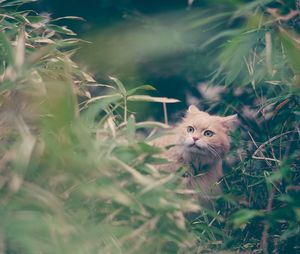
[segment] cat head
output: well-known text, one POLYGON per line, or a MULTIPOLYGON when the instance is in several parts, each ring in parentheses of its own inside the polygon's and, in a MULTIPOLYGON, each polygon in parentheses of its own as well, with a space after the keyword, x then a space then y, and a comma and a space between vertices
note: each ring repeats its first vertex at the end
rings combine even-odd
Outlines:
POLYGON ((230 139, 228 135, 228 132, 234 129, 238 121, 237 119, 237 115, 233 115, 224 117, 218 116, 214 116, 200 110, 195 106, 191 105, 188 110, 186 115, 182 122, 178 125, 176 129, 176 133, 178 136, 177 145, 183 148, 183 153, 188 153, 210 159, 211 160, 216 160, 220 159, 228 152, 230 145, 230 139))

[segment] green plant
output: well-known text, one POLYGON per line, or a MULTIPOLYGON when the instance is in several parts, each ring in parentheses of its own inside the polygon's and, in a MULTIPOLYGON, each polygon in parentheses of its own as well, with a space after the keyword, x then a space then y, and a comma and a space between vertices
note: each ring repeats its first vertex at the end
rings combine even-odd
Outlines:
POLYGON ((184 212, 196 211, 200 208, 187 197, 177 193, 181 188, 177 181, 178 176, 156 171, 155 164, 161 162, 158 156, 160 151, 137 138, 139 128, 163 128, 167 125, 154 122, 144 122, 136 123, 134 115, 128 115, 127 101, 149 101, 167 103, 177 101, 172 99, 136 95, 137 90, 154 89, 150 86, 144 86, 128 91, 119 80, 112 78, 116 86, 106 85, 114 93, 90 99, 87 85, 98 85, 88 74, 83 72, 71 59, 79 42, 68 28, 56 25, 49 17, 39 15, 32 11, 18 11, 21 4, 31 1, 14 1, 6 0, 0 2, 0 54, 1 58, 0 111, 0 244, 0 253, 184 253, 195 244, 194 237, 187 231, 184 212), (78 97, 84 103, 79 107, 78 97))
MULTIPOLYGON (((211 62, 214 69, 210 81, 211 85, 224 85, 225 89, 219 101, 203 100, 203 105, 213 111, 224 113, 228 111, 238 113, 241 122, 240 131, 233 134, 233 157, 229 156, 230 166, 227 166, 226 175, 223 180, 225 193, 219 207, 218 212, 227 218, 227 223, 218 222, 211 225, 214 229, 226 233, 226 237, 213 234, 214 238, 219 239, 220 249, 230 249, 242 251, 251 251, 267 253, 294 253, 299 251, 299 189, 300 171, 299 100, 299 54, 300 56, 298 28, 299 6, 298 1, 253 1, 246 3, 235 1, 225 11, 221 10, 209 18, 196 20, 191 28, 210 28, 216 33, 201 47, 213 55, 216 60, 211 62)), ((194 224, 205 224, 203 218, 199 218, 194 224)), ((200 234, 196 229, 196 235, 200 234)))
POLYGON ((32 11, 22 11, 19 6, 30 1, 6 0, 0 2, 0 80, 0 253, 202 253, 222 251, 245 251, 271 253, 291 253, 299 251, 299 178, 300 160, 299 147, 299 58, 298 25, 299 7, 297 1, 213 1, 209 3, 216 15, 203 16, 191 15, 186 21, 185 32, 194 33, 198 29, 209 30, 212 35, 201 47, 213 60, 207 65, 213 69, 210 85, 221 84, 224 88, 219 100, 202 99, 203 108, 221 114, 238 113, 241 123, 239 130, 232 134, 232 151, 225 164, 225 176, 222 180, 224 194, 217 203, 215 211, 200 208, 190 197, 181 195, 183 186, 178 184, 178 176, 157 171, 155 165, 164 161, 159 157, 160 150, 145 143, 156 128, 166 128, 167 125, 153 121, 137 122, 128 102, 137 101, 159 102, 164 104, 178 101, 173 99, 143 95, 143 91, 155 89, 148 85, 128 90, 118 79, 111 77, 112 84, 98 84, 89 74, 82 71, 72 59, 80 42, 72 31, 46 16, 41 16, 32 11), (89 86, 99 87, 102 95, 91 98, 89 86), (191 212, 198 217, 187 223, 184 215, 191 212), (219 8, 219 4, 226 5, 225 9, 219 8))

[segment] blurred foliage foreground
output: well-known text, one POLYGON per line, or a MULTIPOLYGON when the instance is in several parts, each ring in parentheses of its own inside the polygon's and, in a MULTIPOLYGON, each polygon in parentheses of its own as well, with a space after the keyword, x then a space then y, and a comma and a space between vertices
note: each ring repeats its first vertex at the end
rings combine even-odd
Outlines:
POLYGON ((178 183, 179 176, 156 171, 155 164, 163 162, 159 157, 159 150, 138 139, 139 130, 152 134, 154 128, 165 128, 165 124, 154 122, 135 122, 135 116, 128 114, 128 101, 149 101, 161 103, 173 103, 177 100, 140 95, 141 90, 152 90, 152 86, 143 86, 127 91, 119 80, 111 77, 113 85, 99 85, 88 74, 83 72, 71 59, 79 40, 71 37, 75 34, 65 27, 56 25, 56 21, 29 11, 18 11, 17 7, 27 1, 5 1, 0 1, 0 53, 1 57, 0 118, 0 253, 204 253, 224 250, 263 253, 299 253, 299 222, 300 218, 299 181, 299 81, 300 51, 299 38, 291 29, 297 10, 292 11, 293 5, 268 6, 272 1, 255 1, 241 7, 229 14, 219 15, 199 22, 198 26, 217 21, 222 17, 242 20, 234 30, 217 35, 211 42, 230 36, 215 59, 219 67, 213 77, 213 83, 223 82, 227 85, 226 96, 231 99, 230 109, 240 114, 242 128, 233 135, 233 163, 223 180, 224 194, 217 203, 216 212, 199 208, 178 183), (89 96, 88 86, 96 86, 113 92, 93 98, 89 96), (245 98, 253 104, 244 115, 239 111, 245 98), (198 214, 197 218, 187 223, 185 214, 198 214), (287 14, 280 14, 281 8, 287 10, 287 14), (250 114, 253 109, 256 115, 250 114))

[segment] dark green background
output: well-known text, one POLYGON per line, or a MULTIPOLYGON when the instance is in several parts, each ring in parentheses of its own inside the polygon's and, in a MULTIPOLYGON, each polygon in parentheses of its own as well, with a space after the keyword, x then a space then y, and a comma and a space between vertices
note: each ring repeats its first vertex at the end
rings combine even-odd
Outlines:
MULTIPOLYGON (((214 33, 210 29, 206 31, 194 29, 185 31, 186 26, 204 16, 214 14, 217 9, 225 9, 240 1, 223 1, 221 5, 219 1, 195 1, 190 9, 187 2, 183 0, 144 1, 124 0, 113 1, 101 0, 69 1, 53 0, 46 0, 33 3, 32 8, 38 11, 50 14, 53 18, 65 16, 81 16, 85 21, 64 20, 59 22, 60 25, 66 25, 75 31, 79 38, 87 39, 92 44, 83 44, 76 57, 82 64, 83 68, 88 68, 100 83, 110 83, 109 74, 122 80, 127 87, 132 87, 144 84, 151 84, 159 90, 151 95, 178 98, 182 103, 167 106, 172 119, 177 119, 187 107, 187 94, 191 94, 201 102, 201 95, 197 89, 197 84, 209 80, 209 75, 214 69, 211 59, 211 52, 207 50, 199 50, 201 44, 205 42, 207 35, 214 33), (139 39, 130 41, 132 30, 139 39), (121 55, 112 55, 111 52, 121 52, 121 55), (170 32, 170 35, 163 36, 165 32, 170 32), (127 56, 122 55, 128 52, 127 56)), ((137 108, 132 104, 132 110, 136 112, 140 119, 150 116, 154 116, 162 121, 162 106, 158 104, 146 104, 137 108)), ((104 90, 93 90, 94 95, 101 94, 104 90)), ((199 104, 206 109, 204 104, 200 102, 199 104)))

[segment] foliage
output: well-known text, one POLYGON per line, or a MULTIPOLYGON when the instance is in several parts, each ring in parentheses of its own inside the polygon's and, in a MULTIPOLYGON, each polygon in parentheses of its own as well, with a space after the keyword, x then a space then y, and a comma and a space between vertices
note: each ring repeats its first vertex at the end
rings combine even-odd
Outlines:
POLYGON ((200 208, 185 196, 177 193, 181 188, 177 183, 178 176, 158 172, 153 166, 160 161, 157 156, 159 150, 136 138, 140 129, 150 129, 167 126, 154 122, 144 122, 136 123, 133 115, 128 116, 127 100, 145 100, 163 103, 177 102, 173 99, 136 95, 139 90, 154 89, 150 86, 144 86, 128 91, 120 81, 114 78, 115 86, 104 86, 114 92, 101 97, 91 98, 87 89, 87 85, 100 86, 89 75, 81 70, 71 59, 78 46, 79 40, 72 37, 74 33, 66 27, 59 26, 47 16, 41 16, 32 11, 21 11, 17 8, 26 1, 13 1, 7 0, 0 3, 1 28, 0 39, 1 71, 0 147, 0 247, 1 253, 183 253, 194 245, 194 240, 186 228, 183 212, 196 211, 200 208), (77 98, 83 103, 81 108, 77 98))
MULTIPOLYGON (((241 123, 240 130, 232 135, 233 151, 228 158, 226 174, 223 180, 225 193, 219 205, 217 212, 227 218, 227 223, 218 222, 217 217, 212 217, 211 222, 215 219, 214 228, 208 235, 214 241, 219 240, 220 248, 267 253, 295 253, 299 251, 299 194, 300 168, 299 103, 300 99, 299 72, 299 10, 299 1, 253 1, 246 4, 231 6, 231 10, 221 11, 210 17, 196 20, 193 29, 200 29, 205 25, 214 30, 215 35, 207 40, 202 48, 212 54, 214 59, 213 64, 214 71, 211 76, 210 85, 223 85, 223 89, 219 94, 219 98, 209 99, 202 102, 203 106, 214 112, 227 113, 237 112, 241 123), (226 29, 220 30, 220 24, 226 24, 226 29), (214 232, 222 232, 225 236, 219 236, 214 232)), ((196 234, 200 232, 197 225, 208 224, 202 217, 194 222, 196 234)))
MULTIPOLYGON (((217 202, 214 210, 199 208, 190 197, 182 195, 182 188, 177 175, 157 171, 155 165, 164 161, 159 157, 160 150, 147 143, 157 128, 168 128, 165 124, 153 121, 136 122, 136 117, 131 110, 131 102, 174 103, 178 100, 161 97, 153 97, 143 93, 155 89, 148 85, 130 89, 116 78, 110 77, 109 84, 98 84, 89 74, 82 71, 72 59, 81 41, 73 37, 74 32, 58 23, 62 19, 55 19, 19 9, 22 4, 32 0, 0 0, 0 54, 1 58, 0 115, 0 252, 5 253, 203 253, 225 251, 262 253, 299 253, 299 220, 300 216, 299 187, 300 176, 299 93, 299 7, 297 1, 220 1, 206 1, 212 9, 184 15, 179 31, 191 39, 205 36, 195 48, 195 42, 182 41, 168 53, 189 48, 191 52, 201 53, 203 57, 200 65, 213 70, 209 80, 199 86, 200 105, 208 111, 221 114, 238 113, 241 124, 239 129, 232 134, 232 150, 225 163, 225 176, 221 181, 224 193, 217 202), (90 90, 97 87, 100 93, 91 97, 90 90), (205 96, 210 89, 214 89, 215 97, 205 96)), ((161 55, 169 47, 167 43, 145 52, 150 54, 161 55)), ((131 51, 125 51, 126 61, 132 61, 131 51)), ((111 61, 120 62, 116 53, 111 61)), ((191 9, 198 1, 189 1, 191 9)), ((171 30, 174 39, 179 35, 171 30)), ((138 32, 133 39, 142 37, 138 32)), ((180 91, 183 97, 191 96, 180 91)), ((65 17, 69 19, 80 19, 76 17, 65 17)), ((159 30, 162 35, 165 30, 159 30)))

